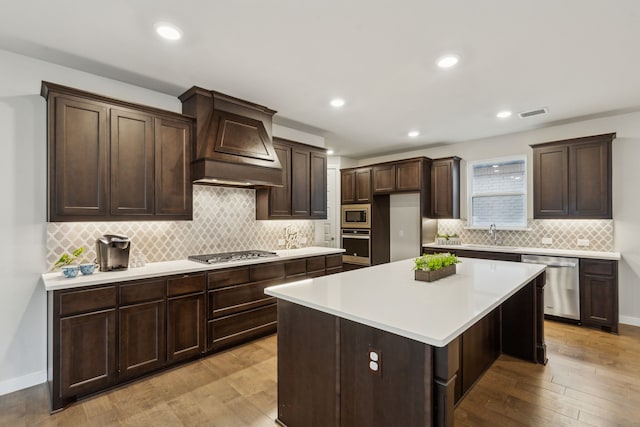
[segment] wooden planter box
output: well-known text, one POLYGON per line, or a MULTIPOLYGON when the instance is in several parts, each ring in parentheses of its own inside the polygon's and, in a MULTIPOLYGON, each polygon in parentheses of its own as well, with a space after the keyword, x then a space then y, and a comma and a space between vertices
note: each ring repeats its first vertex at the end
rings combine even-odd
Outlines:
POLYGON ((415 280, 422 281, 430 282, 435 281, 448 276, 452 275, 456 273, 456 265, 454 264, 449 266, 442 268, 438 270, 431 271, 415 270, 415 280))

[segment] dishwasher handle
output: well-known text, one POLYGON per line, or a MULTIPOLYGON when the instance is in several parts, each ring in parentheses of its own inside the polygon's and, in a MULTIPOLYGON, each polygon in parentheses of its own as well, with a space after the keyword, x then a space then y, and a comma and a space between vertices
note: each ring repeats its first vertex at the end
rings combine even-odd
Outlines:
POLYGON ((572 262, 559 262, 547 263, 535 260, 532 260, 522 259, 522 262, 525 263, 536 264, 545 265, 550 268, 576 268, 578 267, 578 263, 572 262))

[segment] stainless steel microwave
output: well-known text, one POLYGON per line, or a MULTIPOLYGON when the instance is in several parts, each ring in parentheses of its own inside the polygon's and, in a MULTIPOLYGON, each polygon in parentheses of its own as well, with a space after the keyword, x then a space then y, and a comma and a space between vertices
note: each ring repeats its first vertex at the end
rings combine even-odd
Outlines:
POLYGON ((343 228, 371 228, 371 204, 352 204, 350 205, 342 205, 341 226, 343 228))

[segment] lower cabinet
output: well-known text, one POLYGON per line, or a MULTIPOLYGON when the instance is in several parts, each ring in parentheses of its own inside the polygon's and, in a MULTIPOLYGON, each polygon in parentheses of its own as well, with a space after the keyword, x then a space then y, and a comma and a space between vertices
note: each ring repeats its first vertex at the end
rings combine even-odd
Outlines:
POLYGON ((75 288, 48 292, 48 375, 50 386, 52 411, 57 411, 80 397, 91 394, 182 361, 191 359, 275 332, 277 327, 277 310, 275 299, 264 294, 265 287, 342 271, 341 253, 212 270, 208 272, 169 276, 81 288, 75 288))
POLYGON ((116 353, 116 308, 67 317, 60 320, 60 380, 58 390, 58 399, 83 394, 87 394, 107 387, 115 383, 117 378, 116 353))
POLYGON ((580 259, 580 314, 581 322, 586 326, 597 327, 609 332, 618 333, 618 261, 604 260, 580 259))

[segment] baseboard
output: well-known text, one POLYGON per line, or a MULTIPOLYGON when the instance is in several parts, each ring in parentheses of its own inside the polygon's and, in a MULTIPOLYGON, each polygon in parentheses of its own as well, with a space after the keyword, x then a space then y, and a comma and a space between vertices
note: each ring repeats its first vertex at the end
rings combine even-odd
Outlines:
POLYGON ((36 385, 41 384, 47 381, 47 371, 39 371, 41 372, 36 372, 19 377, 7 380, 0 382, 0 396, 10 393, 36 385))
POLYGON ((640 318, 636 317, 626 316, 619 316, 619 323, 629 325, 636 326, 640 327, 640 318))

